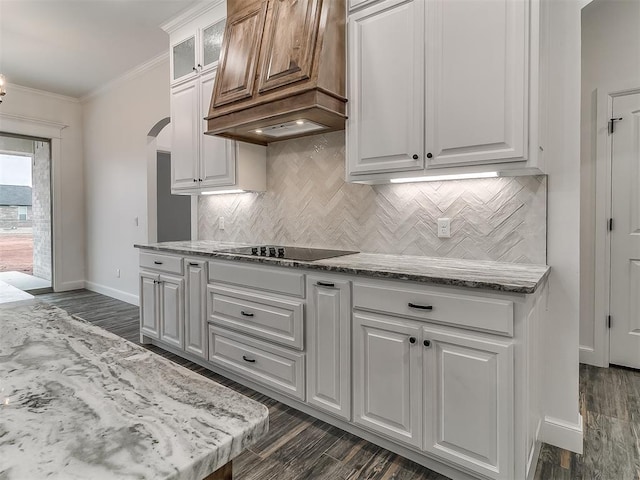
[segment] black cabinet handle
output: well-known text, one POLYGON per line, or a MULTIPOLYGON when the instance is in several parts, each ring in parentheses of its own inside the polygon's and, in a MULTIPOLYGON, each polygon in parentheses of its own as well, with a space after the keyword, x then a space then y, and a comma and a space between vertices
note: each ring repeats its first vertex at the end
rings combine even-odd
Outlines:
POLYGON ((431 345, 431 341, 429 340, 424 340, 424 342, 423 343, 425 347, 430 347, 431 345))
POLYGON ((244 354, 243 357, 242 357, 244 361, 251 363, 255 363, 256 361, 255 359, 251 359, 247 357, 244 354))
POLYGON ((410 336, 409 341, 411 344, 415 344, 416 343, 416 339, 415 337, 411 337, 410 336))
POLYGON ((241 314, 244 316, 249 317, 253 317, 254 315, 254 314, 249 312, 241 311, 241 314))
POLYGON ((159 261, 154 261, 154 264, 158 265, 162 265, 164 263, 159 261))
POLYGON ((319 282, 315 283, 319 286, 330 287, 332 288, 335 287, 335 284, 330 282, 317 281, 319 282))
POLYGON ((196 66, 192 67, 192 70, 196 72, 197 72, 197 68, 195 67, 196 66))
POLYGON ((417 160, 419 158, 418 154, 413 154, 412 158, 415 160, 417 160))
POLYGON ((193 182, 197 182, 197 178, 196 180, 194 177, 193 182))
POLYGON ((199 266, 199 264, 197 263, 189 262, 189 265, 192 266, 199 266))
POLYGON ((426 310, 433 310, 433 306, 429 305, 420 305, 409 302, 408 305, 408 307, 417 309, 426 310))
POLYGON ((430 159, 433 157, 432 153, 427 153, 426 157, 430 159))

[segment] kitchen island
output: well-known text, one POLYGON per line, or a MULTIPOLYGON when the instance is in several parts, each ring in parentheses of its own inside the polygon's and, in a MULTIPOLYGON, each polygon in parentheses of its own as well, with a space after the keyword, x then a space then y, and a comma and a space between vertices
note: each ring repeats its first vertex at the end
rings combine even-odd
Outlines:
POLYGON ((73 318, 58 308, 46 304, 29 302, 9 304, 0 308, 0 476, 5 480, 40 478, 63 479, 173 479, 178 480, 231 479, 230 461, 268 432, 268 412, 267 407, 89 323, 73 318))

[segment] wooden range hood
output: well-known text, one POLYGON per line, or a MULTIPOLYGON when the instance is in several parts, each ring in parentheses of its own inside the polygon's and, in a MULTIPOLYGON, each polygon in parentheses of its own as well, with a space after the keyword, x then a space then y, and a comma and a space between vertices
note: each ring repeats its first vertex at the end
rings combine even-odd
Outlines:
POLYGON ((344 0, 228 0, 226 25, 220 60, 209 112, 207 134, 264 145, 279 140, 344 129, 346 114, 345 81, 345 22, 346 10, 344 0))

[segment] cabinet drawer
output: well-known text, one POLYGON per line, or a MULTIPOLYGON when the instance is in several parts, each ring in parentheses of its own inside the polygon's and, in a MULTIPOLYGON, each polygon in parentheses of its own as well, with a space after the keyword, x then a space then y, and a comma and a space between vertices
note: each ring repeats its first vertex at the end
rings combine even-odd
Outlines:
POLYGON ((208 285, 208 319, 211 323, 242 332, 270 341, 301 350, 303 349, 303 301, 290 300, 220 285, 208 285))
POLYGON ((304 354, 291 351, 262 342, 248 339, 244 336, 209 324, 209 360, 215 364, 272 388, 282 393, 304 401, 304 354))
POLYGON ((438 292, 425 289, 401 289, 389 284, 382 284, 378 285, 354 283, 353 290, 353 296, 354 308, 382 312, 403 317, 409 317, 497 333, 504 335, 513 336, 513 301, 459 294, 438 292))
POLYGON ((241 264, 237 262, 209 261, 209 281, 229 283, 250 288, 255 288, 300 297, 304 297, 304 274, 298 272, 293 270, 282 268, 241 264))
POLYGON ((182 257, 177 257, 153 253, 141 252, 140 255, 140 267, 181 275, 183 274, 183 261, 182 257))

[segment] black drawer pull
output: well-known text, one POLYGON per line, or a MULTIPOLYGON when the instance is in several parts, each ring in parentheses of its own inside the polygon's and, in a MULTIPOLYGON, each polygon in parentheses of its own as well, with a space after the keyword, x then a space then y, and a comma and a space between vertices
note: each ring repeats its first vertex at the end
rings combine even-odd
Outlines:
POLYGON ((249 317, 253 317, 254 315, 254 314, 249 312, 241 311, 241 314, 244 316, 249 317))
POLYGON ((417 309, 426 310, 433 310, 433 306, 429 305, 420 305, 409 302, 408 305, 408 307, 417 309))
POLYGON ((255 359, 251 359, 247 357, 244 354, 243 357, 242 357, 244 361, 251 363, 255 363, 256 361, 255 359))
POLYGON ((415 337, 411 337, 410 336, 409 341, 411 344, 415 344, 416 343, 416 339, 415 337))
POLYGON ((189 262, 189 265, 192 266, 199 266, 199 264, 197 263, 189 262))
POLYGON ((330 282, 326 282, 318 281, 317 284, 318 286, 331 287, 331 288, 335 287, 335 284, 330 282))
POLYGON ((158 265, 162 265, 164 263, 159 261, 154 261, 154 264, 158 265))
POLYGON ((423 343, 425 347, 430 347, 431 345, 431 341, 429 340, 424 340, 424 342, 423 343))

